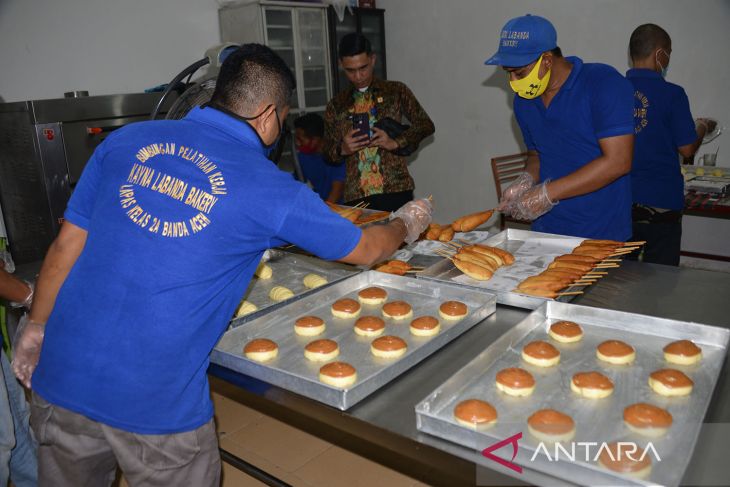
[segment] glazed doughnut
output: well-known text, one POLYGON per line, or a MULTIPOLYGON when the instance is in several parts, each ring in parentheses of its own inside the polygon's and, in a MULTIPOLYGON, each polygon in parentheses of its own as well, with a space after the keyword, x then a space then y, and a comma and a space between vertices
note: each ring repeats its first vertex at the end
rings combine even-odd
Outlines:
POLYGON ((527 420, 529 432, 536 438, 542 441, 552 442, 569 441, 572 439, 575 433, 575 422, 570 416, 553 409, 543 409, 535 412, 527 420))
POLYGON ((375 305, 383 303, 387 300, 388 294, 384 289, 377 287, 370 287, 363 289, 358 293, 358 300, 364 304, 375 305))
POLYGON ((304 354, 306 358, 312 361, 328 361, 333 359, 339 355, 339 349, 338 345, 335 341, 327 339, 322 339, 318 340, 315 340, 305 345, 304 354))
POLYGON ((386 317, 396 320, 403 320, 411 318, 413 314, 411 305, 404 301, 394 301, 384 304, 382 310, 382 314, 386 317))
POLYGON ((672 415, 666 410, 650 404, 644 403, 637 403, 624 408, 623 418, 628 428, 635 432, 639 433, 646 436, 655 437, 661 436, 666 433, 673 421, 672 415))
POLYGON ((692 341, 686 340, 680 340, 671 343, 664 347, 663 351, 665 360, 671 363, 683 365, 691 365, 700 361, 702 357, 702 349, 696 345, 692 341))
POLYGON ((547 342, 539 340, 531 342, 524 346, 521 355, 524 360, 529 363, 541 367, 550 367, 558 364, 560 360, 560 352, 554 346, 547 342))
POLYGON ((572 391, 584 397, 594 399, 604 398, 610 396, 614 389, 613 382, 606 376, 598 372, 582 372, 574 374, 571 380, 570 385, 572 391))
POLYGON ((255 339, 248 342, 244 347, 243 351, 245 356, 250 359, 255 361, 262 362, 270 360, 274 358, 278 355, 278 345, 274 341, 267 339, 255 339))
POLYGON ((634 361, 636 354, 634 348, 624 342, 617 340, 609 340, 603 342, 597 346, 596 353, 598 359, 616 365, 624 365, 632 363, 634 361))
POLYGON ((354 328, 355 333, 361 336, 375 337, 381 335, 384 331, 385 323, 381 318, 373 316, 363 316, 356 321, 354 328))
POLYGON ((289 299, 294 296, 293 292, 289 289, 285 287, 281 286, 274 286, 271 290, 269 294, 270 299, 277 302, 289 299))
POLYGON ((434 316, 421 316, 412 321, 409 328, 411 334, 418 336, 432 336, 438 334, 440 330, 440 323, 434 316))
POLYGON ((520 368, 507 368, 499 371, 496 375, 496 385, 497 389, 511 396, 517 396, 519 397, 531 395, 535 388, 535 378, 527 371, 520 368))
POLYGON ((405 354, 407 350, 407 343, 402 339, 396 336, 383 336, 375 339, 371 344, 371 352, 374 356, 382 358, 397 358, 405 354))
POLYGON ((326 328, 325 322, 321 318, 314 316, 304 316, 299 318, 295 322, 294 329, 296 334, 302 336, 315 336, 324 332, 326 328))
POLYGON ((459 301, 450 300, 442 303, 439 308, 439 315, 443 318, 450 321, 457 321, 463 319, 468 313, 468 309, 467 305, 459 301))
POLYGON ((355 383, 357 379, 357 373, 355 368, 351 365, 345 362, 331 362, 320 368, 319 375, 320 381, 338 388, 344 388, 355 383))
POLYGON ((457 404, 454 409, 454 415, 455 419, 458 423, 471 429, 478 430, 489 427, 497 422, 497 411, 490 403, 476 399, 468 399, 457 404))
POLYGON ((478 212, 463 216, 457 219, 452 223, 452 227, 455 231, 462 232, 468 232, 487 222, 492 216, 495 210, 490 210, 486 211, 478 212))
POLYGON ((648 381, 650 387, 657 393, 664 396, 683 396, 691 394, 694 383, 687 375, 680 371, 675 369, 660 369, 650 374, 648 381))
POLYGON ((332 304, 331 309, 333 316, 341 318, 351 318, 356 317, 360 314, 361 308, 360 304, 356 301, 348 298, 344 298, 339 300, 332 304))
POLYGON ((573 343, 581 340, 583 336, 582 328, 576 323, 569 321, 559 321, 551 325, 548 332, 549 336, 557 341, 564 343, 573 343))

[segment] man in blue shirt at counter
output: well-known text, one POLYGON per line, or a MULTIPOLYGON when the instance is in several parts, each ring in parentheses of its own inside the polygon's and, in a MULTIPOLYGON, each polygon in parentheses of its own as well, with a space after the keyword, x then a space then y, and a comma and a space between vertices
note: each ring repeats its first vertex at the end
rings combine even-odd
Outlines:
POLYGON ((207 375, 210 352, 223 333, 265 250, 290 242, 322 258, 367 265, 387 257, 405 240, 412 243, 430 222, 431 205, 427 200, 411 201, 395 212, 390 223, 360 229, 330 210, 313 191, 270 163, 265 154, 280 136, 281 122, 287 116, 294 78, 286 63, 268 47, 248 43, 230 54, 223 63, 210 104, 192 109, 184 119, 129 124, 110 135, 91 157, 68 204, 63 225, 43 262, 29 319, 16 346, 13 368, 20 379, 33 390, 31 421, 39 443, 39 484, 50 486, 110 485, 118 463, 130 486, 184 485, 219 486, 220 463, 207 375))
POLYGON ((685 158, 692 158, 699 147, 707 131, 714 131, 715 121, 699 119, 697 124, 693 121, 686 92, 680 86, 664 81, 672 50, 671 38, 663 28, 654 24, 645 24, 636 28, 630 38, 629 51, 633 67, 625 75, 635 88, 634 111, 636 139, 631 177, 633 200, 633 240, 646 242, 643 251, 643 262, 679 266, 682 229, 682 213, 684 206, 684 181, 680 169, 679 154, 685 158))
POLYGON ((504 193, 498 209, 518 219, 533 221, 532 228, 537 231, 599 239, 627 240, 631 234, 631 201, 629 176, 633 149, 633 91, 629 82, 610 66, 596 63, 585 63, 577 57, 563 57, 557 42, 557 31, 548 20, 538 16, 526 15, 511 20, 502 28, 498 52, 484 63, 501 66, 508 74, 511 88, 518 94, 514 99, 514 110, 528 153, 525 170, 504 193))
POLYGON ((305 181, 312 185, 312 189, 324 200, 331 203, 341 203, 343 198, 345 179, 345 164, 343 160, 337 165, 327 164, 321 151, 324 144, 324 119, 316 113, 309 113, 295 119, 294 121, 297 156, 305 181))

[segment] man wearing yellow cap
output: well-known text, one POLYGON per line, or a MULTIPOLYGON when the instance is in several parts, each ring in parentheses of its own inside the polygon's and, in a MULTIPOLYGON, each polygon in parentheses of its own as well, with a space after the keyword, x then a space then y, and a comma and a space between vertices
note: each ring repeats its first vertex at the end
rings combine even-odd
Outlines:
POLYGON ((628 174, 631 168, 634 137, 633 106, 633 90, 631 84, 613 68, 605 64, 585 63, 578 57, 563 57, 557 42, 557 32, 549 20, 538 16, 528 15, 510 20, 501 31, 499 50, 484 64, 501 66, 508 74, 511 88, 515 91, 514 109, 528 152, 526 169, 505 192, 498 208, 504 213, 520 219, 533 221, 532 228, 537 231, 602 239, 627 240, 631 235, 631 189, 628 174))

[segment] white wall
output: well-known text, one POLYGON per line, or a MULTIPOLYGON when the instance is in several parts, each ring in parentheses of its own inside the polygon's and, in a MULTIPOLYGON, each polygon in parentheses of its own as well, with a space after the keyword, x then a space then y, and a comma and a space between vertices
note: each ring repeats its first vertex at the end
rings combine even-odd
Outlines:
MULTIPOLYGON (((668 79, 685 87, 695 116, 717 116, 730 126, 730 99, 724 85, 730 77, 727 64, 730 41, 730 0, 378 0, 378 6, 385 9, 389 77, 407 82, 429 113, 437 126, 435 137, 425 143, 411 167, 420 195, 434 194, 437 219, 443 221, 480 208, 494 207, 496 200, 489 158, 520 151, 521 138, 512 116, 510 91, 503 72, 482 62, 496 50, 499 31, 507 19, 529 12, 549 17, 557 27, 559 44, 566 54, 610 64, 623 72, 627 69, 627 44, 630 33, 639 23, 655 22, 667 29, 673 39, 673 56, 668 79)), ((216 0, 0 0, 0 95, 7 101, 60 97, 65 91, 88 90, 93 95, 139 91, 170 80, 179 70, 203 56, 206 49, 219 42, 216 0)), ((721 165, 730 166, 730 136, 724 135, 701 151, 713 151, 726 140, 718 158, 721 165)), ((730 222, 699 223, 699 233, 725 232, 730 241, 730 222)))
POLYGON ((203 57, 206 49, 219 42, 217 11, 219 5, 214 0, 0 0, 0 95, 7 101, 62 97, 65 91, 88 90, 91 95, 136 92, 167 82, 184 67, 203 57))
MULTIPOLYGON (((423 148, 411 166, 420 195, 433 194, 437 203, 437 217, 444 220, 466 212, 495 206, 496 198, 490 163, 492 157, 519 152, 522 141, 511 110, 512 95, 502 69, 484 65, 483 61, 496 51, 499 32, 507 19, 528 13, 545 16, 553 22, 558 32, 558 43, 565 55, 577 55, 585 60, 610 64, 623 73, 628 69, 628 40, 633 29, 642 23, 653 22, 663 26, 673 38, 673 50, 668 79, 686 88, 694 116, 717 116, 730 124, 730 99, 725 88, 730 75, 727 62, 730 46, 730 2, 721 0, 694 2, 686 0, 521 0, 499 1, 471 0, 378 0, 378 6, 385 9, 389 78, 404 81, 410 86, 433 119, 436 126, 433 142, 423 148)), ((726 142, 726 149, 720 153, 720 161, 730 167, 730 143, 726 142)), ((701 149, 715 151, 713 143, 701 149)))

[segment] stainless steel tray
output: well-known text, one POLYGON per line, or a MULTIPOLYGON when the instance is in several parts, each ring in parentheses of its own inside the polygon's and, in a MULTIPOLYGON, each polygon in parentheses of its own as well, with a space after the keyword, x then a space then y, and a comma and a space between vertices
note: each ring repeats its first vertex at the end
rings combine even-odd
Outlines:
POLYGON ((328 280, 326 287, 363 271, 359 268, 341 263, 322 260, 318 258, 279 250, 270 249, 270 259, 267 263, 272 269, 272 277, 268 279, 260 279, 254 276, 251 281, 242 299, 246 299, 259 307, 256 312, 231 320, 230 328, 234 328, 244 323, 265 315, 289 302, 311 294, 317 289, 306 288, 303 283, 304 276, 311 273, 318 274, 328 280), (294 297, 280 302, 272 301, 269 297, 269 293, 274 286, 283 286, 289 289, 294 293, 294 297))
MULTIPOLYGON (((548 301, 499 339, 416 406, 418 429, 478 451, 469 459, 492 468, 497 464, 477 453, 497 441, 524 431, 514 463, 576 483, 589 485, 677 485, 686 469, 699 434, 701 425, 726 356, 730 330, 693 323, 548 301), (572 416, 576 423, 576 435, 573 442, 594 442, 598 444, 589 453, 589 461, 585 461, 586 447, 578 448, 575 462, 567 461, 564 455, 560 461, 549 461, 542 450, 535 456, 540 444, 527 432, 526 420, 534 411, 548 407, 560 410, 572 416), (662 461, 656 461, 651 450, 652 473, 643 481, 623 477, 600 467, 593 461, 603 441, 632 441, 646 449, 650 440, 662 461), (623 408, 637 402, 647 402, 669 410, 675 421, 665 436, 655 439, 648 439, 629 430, 623 423, 623 408), (451 415, 455 404, 467 398, 479 398, 489 402, 498 410, 498 424, 483 432, 475 432, 458 425, 451 415), (691 396, 668 398, 654 393, 646 382, 651 371, 666 367, 681 369, 696 383, 691 396), (582 399, 572 392, 569 384, 574 372, 598 370, 613 379, 615 388, 613 394, 605 399, 582 399), (497 391, 494 385, 497 370, 515 366, 523 367, 534 375, 537 383, 534 393, 526 398, 514 398, 497 391), (550 340, 562 352, 559 366, 544 369, 527 364, 521 360, 521 348, 534 339, 550 340), (632 366, 613 366, 597 361, 594 348, 602 341, 617 338, 631 344, 636 349, 637 359, 632 366), (691 339, 703 349, 703 359, 692 367, 669 364, 663 359, 662 347, 677 339, 691 339), (548 338, 547 329, 556 320, 570 320, 581 324, 584 330, 584 339, 574 344, 561 344, 548 338)), ((503 451, 497 455, 510 459, 510 455, 503 451)), ((553 447, 548 447, 551 458, 555 459, 553 447)))
MULTIPOLYGON (((374 271, 368 271, 345 280, 288 304, 271 314, 251 321, 226 332, 212 353, 211 360, 215 363, 344 410, 355 404, 493 313, 497 307, 494 295, 479 291, 465 291, 462 287, 386 274, 374 271), (370 351, 371 338, 356 335, 353 330, 355 319, 342 319, 333 317, 329 308, 333 302, 344 297, 356 299, 358 290, 373 285, 387 289, 389 301, 405 299, 412 305, 414 316, 429 314, 437 317, 440 303, 447 300, 459 300, 469 307, 469 315, 455 324, 441 320, 441 332, 433 337, 414 337, 409 332, 410 319, 398 323, 386 318, 385 335, 397 335, 408 343, 407 353, 398 360, 375 358, 370 351), (308 361, 303 354, 304 346, 312 340, 321 338, 335 339, 340 348, 339 360, 348 362, 357 369, 358 381, 348 389, 341 390, 319 382, 318 372, 323 363, 308 361), (275 340, 279 346, 278 358, 264 364, 252 361, 243 356, 242 349, 249 340, 264 337, 275 340), (300 337, 293 332, 295 319, 305 315, 315 315, 325 320, 328 329, 318 337, 300 337)), ((382 305, 363 305, 360 316, 371 314, 381 316, 382 305)))
MULTIPOLYGON (((556 256, 569 253, 585 239, 581 238, 514 229, 508 229, 482 242, 487 245, 501 248, 510 252, 515 256, 515 263, 510 266, 500 267, 489 281, 478 281, 463 274, 448 259, 444 259, 418 273, 416 277, 448 282, 488 291, 497 294, 497 303, 529 309, 535 309, 545 302, 554 300, 512 292, 521 281, 546 269, 556 256)), ((555 300, 564 302, 570 301, 575 296, 561 296, 555 300)), ((567 288, 566 291, 584 289, 581 287, 567 288)))

